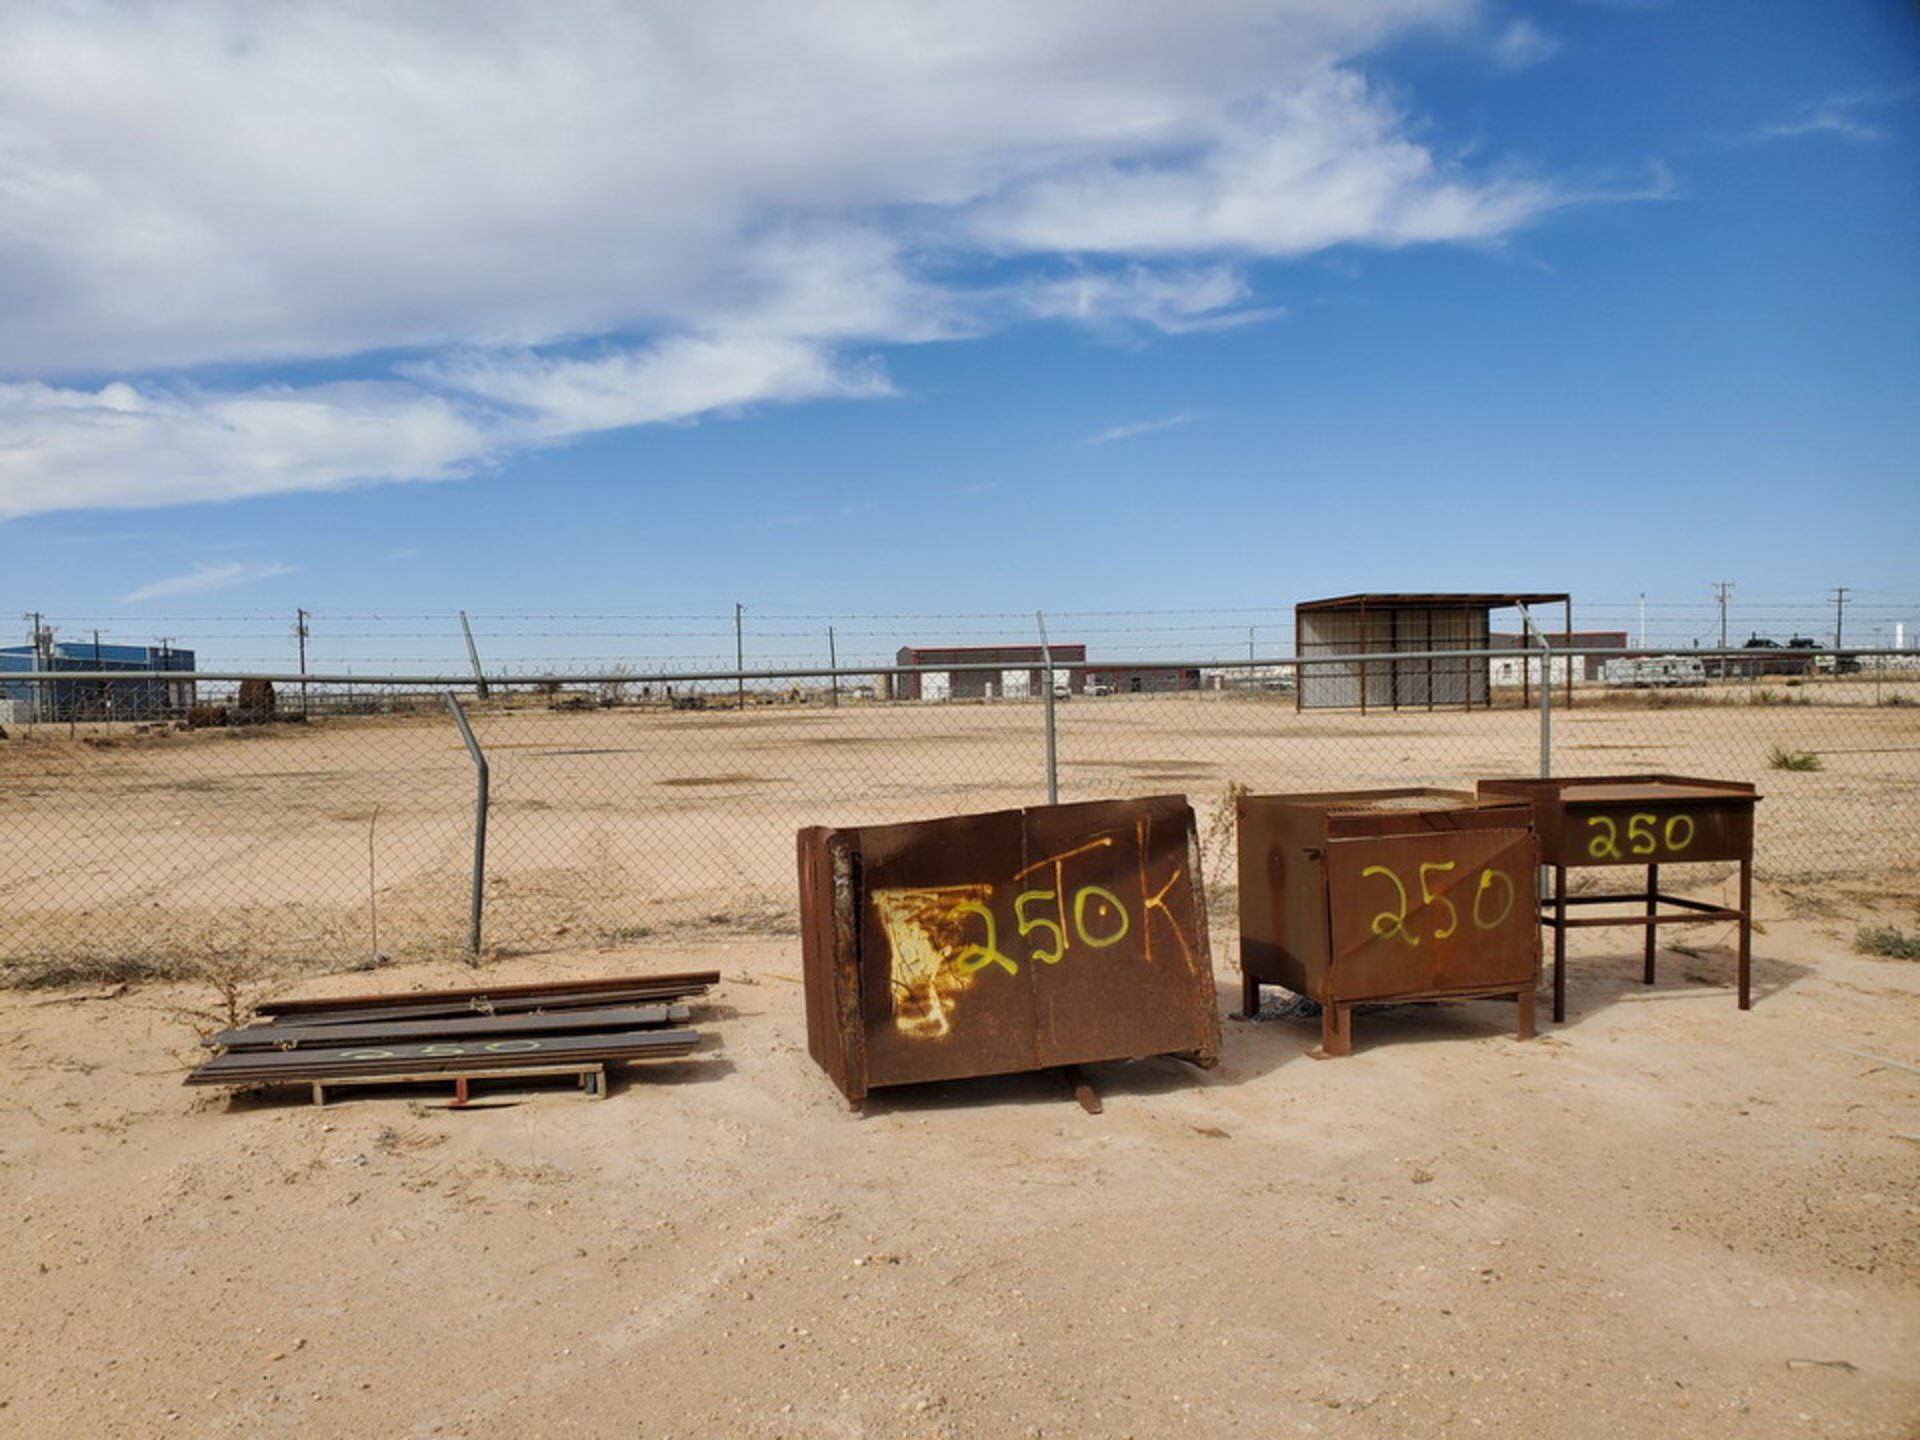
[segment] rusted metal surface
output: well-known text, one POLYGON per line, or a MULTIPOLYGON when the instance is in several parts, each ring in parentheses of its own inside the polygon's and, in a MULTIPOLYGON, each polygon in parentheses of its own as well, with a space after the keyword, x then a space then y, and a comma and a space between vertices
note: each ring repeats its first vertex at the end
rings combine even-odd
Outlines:
POLYGON ((1554 935, 1553 1017, 1557 1023, 1566 1017, 1566 931, 1575 928, 1634 925, 1644 927, 1643 984, 1656 981, 1658 926, 1732 921, 1737 927, 1736 991, 1739 1009, 1751 1009, 1751 892, 1755 810, 1760 797, 1751 783, 1662 774, 1618 776, 1484 779, 1477 786, 1482 797, 1524 798, 1532 803, 1544 861, 1553 871, 1552 894, 1543 904, 1540 920, 1554 935), (1659 869, 1664 863, 1733 862, 1739 867, 1739 901, 1733 907, 1669 894, 1660 889, 1659 869), (1645 866, 1643 890, 1569 896, 1566 871, 1571 868, 1645 866), (1632 904, 1632 914, 1571 916, 1570 907, 1632 904))
POLYGON ((1524 798, 1533 804, 1544 864, 1572 867, 1739 861, 1751 857, 1755 808, 1759 798, 1751 784, 1666 775, 1592 777, 1484 779, 1477 784, 1480 795, 1524 798))
POLYGON ((385 1074, 454 1073, 480 1066, 493 1069, 685 1055, 700 1039, 692 1029, 671 1028, 601 1034, 517 1037, 512 1039, 309 1048, 281 1051, 236 1051, 219 1055, 197 1067, 185 1080, 188 1085, 298 1082, 335 1074, 374 1076, 385 1074))
POLYGON ((450 991, 370 994, 307 1000, 273 1000, 259 1007, 268 1017, 247 1027, 220 1032, 210 1043, 218 1052, 186 1077, 188 1085, 312 1084, 317 1102, 326 1084, 454 1079, 463 1098, 467 1079, 521 1069, 541 1074, 602 1071, 610 1061, 669 1058, 691 1052, 701 1037, 679 1023, 691 1017, 689 1006, 661 1002, 700 995, 720 978, 715 971, 492 986, 450 991))
POLYGON ((285 1024, 257 1025, 218 1032, 206 1042, 208 1048, 231 1050, 258 1049, 290 1049, 305 1045, 336 1046, 382 1042, 453 1040, 475 1036, 502 1038, 527 1035, 654 1027, 686 1021, 692 1013, 688 1006, 659 1004, 650 1006, 588 1007, 527 1014, 447 1019, 404 1019, 332 1024, 285 1024))
POLYGON ((1432 788, 1240 797, 1238 823, 1243 1014, 1257 1014, 1261 983, 1279 984, 1322 1005, 1324 1052, 1344 1055, 1350 1047, 1350 1007, 1357 1002, 1510 996, 1517 1001, 1522 1036, 1531 1032, 1533 995, 1539 972, 1540 944, 1531 893, 1537 852, 1528 803, 1432 788))
POLYGON ((411 992, 367 993, 333 997, 267 999, 255 1007, 264 1015, 295 1015, 374 1008, 381 1009, 449 1005, 470 1007, 511 1000, 559 998, 573 996, 650 992, 648 998, 695 994, 720 982, 718 971, 626 975, 567 981, 502 984, 469 988, 411 992))
POLYGON ((657 989, 632 989, 539 996, 515 996, 431 1002, 331 1011, 304 1011, 275 1018, 286 1022, 317 1026, 392 1020, 426 1019, 439 1016, 448 1017, 557 1013, 561 1011, 696 998, 705 990, 670 986, 657 989))
POLYGON ((1566 592, 1365 592, 1301 602, 1294 606, 1297 612, 1315 613, 1400 607, 1437 609, 1467 607, 1488 609, 1570 602, 1570 594, 1566 592))
POLYGON ((810 828, 798 836, 809 1050, 854 1104, 872 1088, 1162 1054, 1188 1054, 1210 1065, 1218 1052, 1218 1024, 1193 813, 1182 796, 1137 801, 1093 802, 846 830, 810 828))

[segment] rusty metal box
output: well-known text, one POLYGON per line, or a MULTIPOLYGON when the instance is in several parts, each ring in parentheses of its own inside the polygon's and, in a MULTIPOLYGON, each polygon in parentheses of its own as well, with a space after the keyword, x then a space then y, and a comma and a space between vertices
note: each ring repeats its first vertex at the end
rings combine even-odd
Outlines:
POLYGON ((1483 779, 1477 784, 1481 797, 1520 798, 1533 804, 1544 864, 1570 868, 1703 862, 1748 862, 1752 856, 1756 789, 1749 783, 1659 774, 1617 776, 1483 779))
POLYGON ((1350 1009, 1356 1002, 1515 997, 1521 1035, 1530 1035, 1541 943, 1532 893, 1538 850, 1529 802, 1446 790, 1417 788, 1241 797, 1237 806, 1243 1014, 1257 1014, 1260 983, 1280 984, 1321 1004, 1324 1049, 1327 1054, 1350 1053, 1350 1009))
POLYGON ((1084 803, 849 829, 807 828, 797 835, 809 1051, 855 1106, 871 1088, 1164 1054, 1182 1054, 1210 1066, 1218 1053, 1219 1026, 1193 812, 1183 796, 1084 803))

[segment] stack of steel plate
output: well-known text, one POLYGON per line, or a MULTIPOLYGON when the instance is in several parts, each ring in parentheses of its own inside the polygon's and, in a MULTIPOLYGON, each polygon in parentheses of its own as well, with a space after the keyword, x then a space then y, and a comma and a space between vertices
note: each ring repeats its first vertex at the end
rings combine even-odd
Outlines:
POLYGON ((188 1074, 189 1085, 244 1085, 310 1083, 316 1087, 374 1080, 453 1079, 522 1071, 598 1074, 608 1062, 678 1057, 691 1051, 701 1037, 684 1024, 692 1012, 684 1002, 701 996, 720 978, 710 971, 536 984, 500 985, 466 990, 378 994, 307 1000, 272 1000, 257 1007, 266 1020, 214 1035, 206 1042, 219 1053, 188 1074))

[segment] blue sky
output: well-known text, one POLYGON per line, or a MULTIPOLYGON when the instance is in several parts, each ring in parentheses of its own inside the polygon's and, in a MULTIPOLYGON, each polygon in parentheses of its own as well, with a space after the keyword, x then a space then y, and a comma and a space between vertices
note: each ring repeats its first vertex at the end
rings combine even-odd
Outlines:
MULTIPOLYGON (((1920 19, 1900 3, 1287 3, 895 9, 891 24, 825 0, 786 6, 429 7, 11 6, 0 27, 0 426, 0 606, 130 638, 232 634, 190 617, 420 615, 721 615, 747 605, 765 658, 805 655, 813 616, 1001 614, 1211 610, 1209 648, 1245 617, 1279 633, 1290 601, 1363 589, 1570 589, 1584 618, 1624 626, 1643 591, 1675 640, 1702 629, 1713 580, 1736 582, 1736 630, 1813 628, 1830 586, 1854 586, 1858 639, 1920 614, 1912 560, 1920 533, 1920 19)), ((488 622, 514 655, 725 652, 702 623, 631 621, 588 643, 525 622, 488 622)), ((444 625, 339 621, 338 659, 444 654, 444 625)), ((941 622, 848 622, 855 654, 883 651, 941 622)), ((262 644, 204 639, 202 650, 252 660, 262 644)), ((1126 645, 1171 632, 1143 613, 1126 645)))

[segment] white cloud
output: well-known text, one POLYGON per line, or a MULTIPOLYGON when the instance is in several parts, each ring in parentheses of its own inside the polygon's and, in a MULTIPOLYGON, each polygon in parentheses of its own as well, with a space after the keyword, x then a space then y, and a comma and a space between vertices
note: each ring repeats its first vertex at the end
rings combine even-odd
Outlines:
POLYGON ((625 349, 588 358, 558 358, 529 353, 471 353, 413 369, 420 379, 519 412, 522 418, 510 425, 518 440, 556 439, 629 426, 683 421, 753 403, 892 394, 892 388, 874 365, 841 365, 819 346, 791 339, 745 338, 674 338, 644 349, 625 349))
POLYGON ((1113 426, 1090 437, 1083 443, 1089 446, 1101 445, 1124 439, 1185 425, 1199 418, 1196 412, 1185 412, 1168 417, 1113 426))
POLYGON ((1842 109, 1832 107, 1819 109, 1796 118, 1760 127, 1755 137, 1765 139, 1792 138, 1823 135, 1864 142, 1873 142, 1885 139, 1887 133, 1882 127, 1856 119, 1842 109))
POLYGON ((343 489, 375 482, 453 479, 514 450, 630 425, 686 421, 759 403, 890 394, 892 389, 875 365, 839 362, 821 347, 788 340, 674 338, 645 348, 608 349, 591 358, 563 358, 531 352, 470 352, 411 367, 405 380, 222 391, 140 389, 120 381, 93 391, 34 383, 0 384, 0 521, 38 511, 231 499, 284 492, 343 489))
POLYGON ((973 226, 989 242, 1025 250, 1158 255, 1206 250, 1292 258, 1339 244, 1363 243, 1386 247, 1422 242, 1490 239, 1531 220, 1556 203, 1552 188, 1534 179, 1471 179, 1402 135, 1404 118, 1355 73, 1332 71, 1222 122, 1214 142, 1201 151, 1125 159, 1098 157, 1010 186, 978 209, 973 226))
POLYGON ((1494 36, 1492 47, 1495 62, 1504 69, 1518 70, 1542 63, 1557 54, 1562 47, 1560 40, 1544 31, 1528 18, 1520 17, 1512 20, 1494 36))
POLYGON ((1036 281, 1015 290, 1012 298, 1019 309, 1036 318, 1061 319, 1098 327, 1136 322, 1169 334, 1227 329, 1283 316, 1283 308, 1243 305, 1253 291, 1242 273, 1227 264, 1182 268, 1133 265, 1120 270, 1086 271, 1061 279, 1036 281))
POLYGON ((235 561, 216 564, 199 563, 190 571, 149 582, 120 597, 122 603, 138 603, 155 599, 229 588, 293 573, 296 567, 277 562, 253 563, 235 561))
POLYGON ((755 403, 889 393, 871 347, 958 339, 1033 318, 1181 332, 1270 318, 1238 262, 1334 247, 1488 240, 1529 222, 1563 199, 1545 179, 1471 171, 1437 153, 1351 62, 1413 33, 1470 41, 1482 21, 1480 0, 939 0, 877 9, 861 0, 533 6, 516 1, 260 6, 229 0, 0 7, 0 383, 0 518, 53 508, 164 503, 457 475, 515 450, 610 426, 682 421, 755 403), (347 386, 200 388, 176 378, 196 366, 324 360, 372 372, 395 349, 422 356, 398 378, 347 386), (1054 277, 1008 285, 979 278, 1006 261, 1054 277))
POLYGON ((1754 141, 1825 136, 1866 143, 1878 142, 1889 138, 1889 130, 1869 117, 1874 110, 1909 97, 1916 87, 1909 85, 1879 88, 1836 94, 1800 107, 1782 120, 1760 126, 1744 138, 1754 141))
POLYGON ((493 443, 485 429, 449 402, 407 384, 365 383, 255 389, 229 393, 143 389, 119 381, 91 391, 30 382, 0 385, 0 520, 48 510, 213 500, 296 491, 337 489, 378 480, 448 479, 487 455, 493 443))

